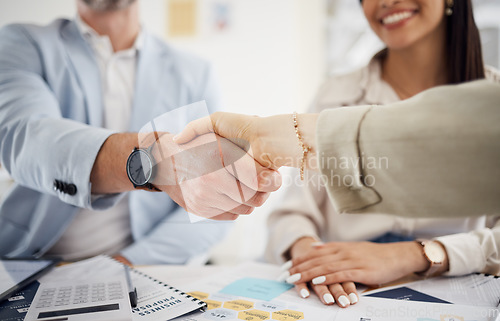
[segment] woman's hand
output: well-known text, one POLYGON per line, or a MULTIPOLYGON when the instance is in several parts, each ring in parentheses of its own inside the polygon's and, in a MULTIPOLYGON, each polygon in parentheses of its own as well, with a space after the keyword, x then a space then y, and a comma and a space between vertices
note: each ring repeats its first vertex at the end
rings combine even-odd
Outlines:
POLYGON ((326 286, 352 281, 372 285, 377 285, 393 281, 411 273, 426 270, 428 263, 422 253, 421 245, 415 242, 404 242, 381 244, 369 242, 332 242, 321 245, 315 246, 304 255, 292 259, 293 265, 289 270, 290 276, 287 282, 298 284, 309 282, 313 284, 326 286))
MULTIPOLYGON (((282 166, 288 166, 299 167, 302 151, 295 132, 292 115, 280 115, 262 118, 258 117, 231 113, 217 112, 210 116, 196 120, 188 124, 184 130, 173 138, 177 144, 184 144, 203 134, 214 132, 231 141, 248 152, 264 167, 276 169, 282 166)), ((298 128, 305 144, 315 150, 315 131, 317 114, 300 114, 298 118, 298 128)), ((308 169, 316 166, 315 162, 309 162, 308 169)))
MULTIPOLYGON (((309 282, 301 282, 295 283, 295 288, 301 297, 305 298, 309 297, 308 284, 324 304, 329 305, 333 304, 335 301, 341 307, 345 308, 352 304, 358 303, 358 296, 354 282, 350 282, 337 283, 325 285, 316 285, 309 282)), ((315 247, 319 244, 317 240, 311 237, 305 237, 296 241, 292 246, 290 250, 290 254, 292 258, 292 262, 300 258, 305 257, 311 252, 314 251, 315 247)), ((289 276, 289 274, 285 272, 285 276, 289 276)))

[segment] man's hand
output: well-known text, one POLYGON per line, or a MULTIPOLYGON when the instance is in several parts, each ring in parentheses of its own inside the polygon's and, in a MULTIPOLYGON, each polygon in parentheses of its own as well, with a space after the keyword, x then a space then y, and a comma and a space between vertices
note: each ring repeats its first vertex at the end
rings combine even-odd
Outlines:
POLYGON ((155 186, 165 192, 177 203, 191 213, 206 218, 221 220, 234 220, 240 215, 246 215, 251 213, 255 207, 261 206, 269 197, 269 193, 278 189, 281 184, 281 177, 279 172, 265 168, 258 163, 246 152, 228 140, 213 134, 202 135, 182 146, 173 143, 171 134, 164 134, 156 142, 152 151, 157 164, 156 174, 152 182, 155 186))

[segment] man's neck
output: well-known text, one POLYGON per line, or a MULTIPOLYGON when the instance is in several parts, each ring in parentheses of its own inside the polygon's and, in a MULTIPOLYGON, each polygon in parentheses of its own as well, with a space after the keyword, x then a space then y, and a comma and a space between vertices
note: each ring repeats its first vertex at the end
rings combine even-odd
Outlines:
POLYGON ((400 87, 403 87, 410 97, 429 88, 447 83, 447 76, 445 44, 445 33, 442 34, 437 33, 408 48, 401 50, 388 50, 387 56, 383 64, 383 78, 390 83, 396 81, 400 87))
POLYGON ((90 8, 80 1, 77 2, 78 13, 82 20, 92 28, 100 35, 108 35, 114 51, 116 52, 127 49, 132 47, 139 33, 140 29, 138 6, 138 1, 135 2, 125 9, 102 12, 95 11, 90 8))

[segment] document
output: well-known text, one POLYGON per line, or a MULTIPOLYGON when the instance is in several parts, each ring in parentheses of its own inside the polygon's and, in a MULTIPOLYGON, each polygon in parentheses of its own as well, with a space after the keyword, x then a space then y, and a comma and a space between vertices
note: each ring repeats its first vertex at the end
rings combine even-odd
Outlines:
POLYGON ((468 305, 433 303, 413 301, 395 300, 363 296, 358 303, 340 311, 336 317, 335 321, 345 321, 349 320, 362 321, 493 321, 498 313, 497 308, 480 307, 476 307, 468 305))
POLYGON ((451 277, 437 277, 396 286, 383 288, 374 290, 364 293, 364 295, 387 298, 428 302, 437 302, 454 304, 469 305, 481 307, 497 307, 500 296, 500 277, 482 274, 470 274, 470 275, 451 277))
POLYGON ((190 295, 206 302, 208 306, 206 312, 202 314, 193 314, 175 320, 186 321, 229 320, 274 320, 291 321, 298 320, 333 321, 340 309, 338 306, 325 306, 317 298, 301 299, 291 285, 275 281, 281 272, 278 266, 252 262, 228 269, 218 275, 214 275, 193 284, 189 284, 185 286, 190 295))
POLYGON ((338 305, 326 306, 312 293, 308 299, 302 299, 293 288, 283 287, 284 283, 274 283, 280 272, 279 267, 273 265, 258 263, 246 263, 234 268, 230 268, 219 274, 185 286, 190 295, 206 302, 208 306, 206 313, 195 313, 175 320, 182 321, 235 320, 274 320, 291 321, 298 320, 321 321, 432 321, 492 321, 499 312, 495 307, 486 306, 482 307, 458 304, 405 301, 362 296, 358 303, 342 310, 338 305))

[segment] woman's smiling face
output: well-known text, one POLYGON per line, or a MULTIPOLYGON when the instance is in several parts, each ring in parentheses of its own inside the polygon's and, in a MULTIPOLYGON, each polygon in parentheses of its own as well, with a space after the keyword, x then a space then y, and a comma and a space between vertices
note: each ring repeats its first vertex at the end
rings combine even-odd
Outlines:
POLYGON ((432 36, 436 33, 444 32, 445 28, 445 7, 444 0, 363 0, 362 4, 364 13, 372 29, 383 42, 391 49, 403 49, 408 47, 427 37, 432 36))

